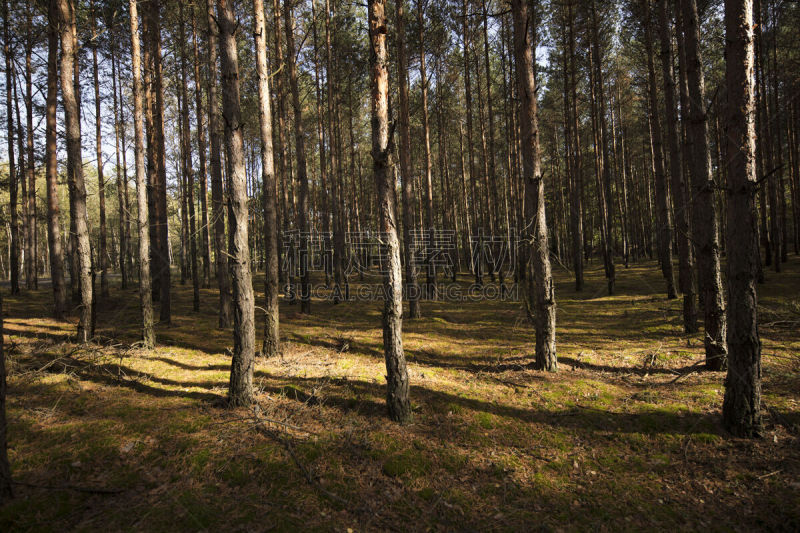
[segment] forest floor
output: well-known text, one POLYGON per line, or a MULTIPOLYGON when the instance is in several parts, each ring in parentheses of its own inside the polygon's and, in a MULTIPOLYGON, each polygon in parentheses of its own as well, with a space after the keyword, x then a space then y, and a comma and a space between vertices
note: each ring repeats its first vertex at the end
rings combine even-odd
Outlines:
POLYGON ((598 264, 588 270, 585 291, 576 294, 567 272, 557 271, 559 373, 548 374, 532 370, 534 335, 518 304, 506 302, 423 303, 424 319, 404 322, 414 421, 402 427, 386 418, 380 302, 334 304, 314 301, 312 316, 300 315, 298 307, 281 304, 282 358, 257 360, 258 409, 225 409, 232 338, 229 330, 217 329, 216 291, 202 290, 202 313, 191 312, 191 286, 174 289, 172 325, 157 327, 159 347, 147 353, 136 348, 138 313, 136 288, 121 292, 117 285, 98 309, 99 344, 87 348, 71 343, 75 323, 49 319, 50 289, 4 297, 6 345, 9 371, 8 432, 16 498, 0 510, 0 531, 94 530, 204 531, 329 530, 636 530, 644 528, 730 530, 799 530, 800 520, 800 258, 791 256, 783 274, 768 272, 759 303, 763 348, 764 438, 756 440, 733 439, 720 426, 724 373, 702 370, 702 334, 687 336, 682 331, 679 300, 667 301, 655 263, 618 269, 617 295, 608 297, 598 264))

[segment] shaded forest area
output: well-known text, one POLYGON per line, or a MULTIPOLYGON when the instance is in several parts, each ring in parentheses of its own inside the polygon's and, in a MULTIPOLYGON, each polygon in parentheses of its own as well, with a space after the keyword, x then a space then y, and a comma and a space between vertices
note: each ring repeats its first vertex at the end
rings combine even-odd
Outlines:
POLYGON ((681 528, 794 530, 800 528, 800 101, 800 3, 783 0, 301 0, 2 0, 2 146, 0 152, 0 462, 0 526, 4 530, 128 529, 135 530, 551 530, 681 528))

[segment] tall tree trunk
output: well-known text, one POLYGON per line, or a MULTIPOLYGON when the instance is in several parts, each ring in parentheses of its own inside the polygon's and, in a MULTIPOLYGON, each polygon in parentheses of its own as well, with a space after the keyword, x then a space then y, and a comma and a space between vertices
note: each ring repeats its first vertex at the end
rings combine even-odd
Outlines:
POLYGON ((225 205, 223 193, 223 185, 219 129, 220 121, 217 86, 217 24, 215 19, 214 10, 217 0, 206 0, 208 32, 207 47, 207 75, 206 84, 209 112, 210 166, 212 197, 212 210, 214 241, 214 248, 216 271, 219 294, 219 319, 218 324, 220 328, 225 328, 231 325, 232 309, 228 262, 225 241, 225 205))
POLYGON ((413 194, 415 179, 415 174, 412 169, 409 106, 408 71, 408 62, 406 52, 405 17, 405 0, 396 0, 398 77, 400 142, 399 158, 401 173, 402 194, 403 204, 402 208, 403 224, 403 244, 405 260, 405 287, 409 310, 408 318, 421 318, 420 299, 420 290, 417 280, 416 264, 412 242, 414 226, 413 213, 413 194))
POLYGON ((208 186, 207 181, 208 174, 206 154, 207 146, 205 133, 204 116, 200 67, 200 55, 197 34, 197 29, 195 5, 192 5, 191 21, 192 25, 193 57, 193 63, 195 82, 195 105, 197 124, 197 136, 199 163, 199 174, 198 178, 201 216, 200 221, 201 228, 203 269, 202 274, 202 283, 204 288, 210 288, 210 254, 209 223, 207 199, 208 186))
POLYGON ((71 0, 57 0, 60 23, 61 47, 61 85, 66 127, 67 153, 67 164, 74 179, 74 193, 72 198, 76 220, 77 252, 79 261, 80 297, 80 312, 77 332, 79 341, 88 342, 93 336, 92 304, 93 298, 91 249, 90 245, 86 204, 86 193, 83 172, 81 149, 81 136, 79 122, 78 101, 76 96, 74 74, 74 64, 77 54, 75 26, 71 23, 74 7, 71 0))
POLYGON ((141 58, 137 0, 129 0, 130 18, 132 70, 133 76, 134 124, 134 141, 136 184, 138 211, 137 230, 138 228, 139 295, 142 318, 142 339, 143 347, 147 349, 152 348, 155 343, 155 334, 153 324, 153 314, 151 292, 149 221, 144 140, 144 126, 143 122, 144 108, 143 97, 144 89, 141 76, 141 58))
POLYGON ((27 158, 26 177, 28 185, 25 198, 27 218, 25 225, 27 235, 25 240, 26 252, 25 260, 26 288, 31 289, 38 289, 37 219, 36 214, 36 191, 34 145, 33 116, 32 67, 33 37, 32 12, 33 8, 32 4, 28 4, 26 11, 25 71, 25 80, 26 92, 25 97, 26 119, 26 146, 27 158))
POLYGON ((99 72, 97 56, 98 39, 94 1, 90 5, 90 13, 92 37, 92 58, 95 105, 95 129, 98 187, 99 217, 99 247, 98 252, 101 283, 101 296, 107 298, 109 294, 107 274, 108 266, 106 213, 105 204, 105 182, 103 170, 102 137, 101 102, 100 97, 99 72))
POLYGON ((583 268, 583 256, 584 236, 582 199, 583 195, 583 173, 578 112, 577 107, 577 94, 574 19, 575 21, 574 5, 570 1, 568 15, 569 63, 569 77, 571 116, 570 120, 572 124, 571 132, 573 136, 573 159, 572 168, 574 173, 571 206, 571 219, 573 235, 575 282, 576 291, 581 291, 584 285, 583 268))
MULTIPOLYGON (((606 274, 609 294, 613 294, 616 278, 614 261, 613 228, 613 202, 611 196, 611 165, 608 153, 608 131, 606 123, 604 88, 604 82, 602 68, 602 58, 600 52, 599 22, 597 15, 595 1, 592 0, 591 8, 593 36, 594 75, 597 86, 597 102, 598 127, 600 131, 600 137, 602 164, 602 184, 598 191, 601 204, 601 223, 604 230, 604 258, 606 265, 606 274)), ((674 286, 671 292, 674 298, 674 286)))
POLYGON ((181 77, 180 88, 183 105, 182 116, 183 171, 186 181, 186 204, 188 211, 189 266, 190 266, 193 291, 193 311, 200 312, 200 281, 197 262, 196 218, 194 198, 194 174, 192 166, 191 147, 191 132, 189 119, 190 109, 187 86, 187 56, 185 42, 184 2, 182 0, 179 4, 179 21, 180 73, 181 77))
POLYGON ((387 405, 390 418, 402 423, 410 420, 412 415, 409 397, 409 380, 402 340, 402 281, 399 246, 395 216, 396 210, 393 175, 391 171, 390 154, 391 150, 388 105, 388 68, 386 38, 388 32, 385 11, 385 0, 369 0, 368 15, 370 46, 371 93, 370 103, 371 115, 373 171, 377 195, 379 214, 379 228, 387 259, 383 276, 384 299, 383 322, 383 334, 384 354, 387 373, 387 405))
POLYGON ((419 68, 421 92, 425 182, 423 184, 424 188, 425 210, 426 220, 424 229, 427 236, 425 259, 426 269, 426 285, 424 291, 427 298, 436 300, 436 269, 432 259, 436 256, 435 243, 435 235, 433 207, 432 161, 430 143, 430 132, 428 102, 428 86, 425 56, 425 30, 423 12, 423 0, 417 0, 417 14, 420 62, 419 68))
POLYGON ((661 48, 660 52, 665 100, 665 115, 666 130, 672 188, 673 208, 676 224, 679 261, 679 288, 683 296, 683 311, 684 329, 686 333, 695 333, 697 329, 696 285, 693 273, 695 266, 692 251, 691 231, 689 224, 688 195, 681 165, 677 126, 678 122, 677 109, 675 101, 675 83, 673 78, 672 37, 668 6, 668 0, 659 0, 659 31, 661 48))
MULTIPOLYGON (((334 303, 338 303, 343 290, 346 297, 349 291, 346 276, 344 272, 345 240, 344 222, 345 217, 344 204, 344 190, 342 182, 342 171, 343 155, 341 147, 341 136, 339 132, 339 122, 337 113, 336 127, 337 131, 336 137, 337 141, 335 150, 331 150, 331 167, 332 203, 334 250, 333 262, 335 290, 334 303)), ((334 79, 336 70, 334 68, 334 53, 331 34, 332 30, 331 16, 332 8, 329 0, 325 0, 326 16, 325 20, 326 38, 327 118, 329 135, 333 135, 334 125, 334 79)))
POLYGON ((754 61, 753 34, 753 0, 725 0, 726 47, 727 132, 728 218, 728 244, 727 255, 729 300, 727 309, 728 325, 727 335, 728 357, 728 370, 723 408, 723 422, 728 431, 738 436, 750 437, 760 435, 762 430, 761 413, 761 344, 759 338, 757 316, 756 265, 758 255, 756 235, 758 223, 754 198, 757 186, 755 162, 755 102, 753 78, 754 61))
POLYGON ((270 104, 269 77, 267 62, 266 42, 267 36, 263 0, 253 0, 255 19, 256 62, 258 78, 259 104, 259 116, 261 139, 261 154, 262 188, 264 211, 265 269, 265 309, 264 338, 262 352, 263 357, 273 357, 278 355, 280 347, 279 330, 279 316, 278 255, 276 193, 276 185, 273 150, 272 112, 270 104))
POLYGON ((708 142, 707 110, 705 104, 705 90, 700 51, 699 21, 696 0, 683 0, 685 39, 689 96, 689 121, 687 131, 690 140, 692 157, 690 167, 695 202, 693 208, 693 235, 695 242, 703 296, 705 333, 706 367, 711 370, 719 370, 725 368, 727 356, 725 306, 720 263, 719 226, 715 196, 716 185, 713 180, 708 142))
POLYGON ((530 259, 533 263, 536 342, 536 352, 535 369, 557 371, 556 345, 555 340, 556 306, 549 254, 545 208, 544 185, 541 170, 541 161, 539 141, 538 118, 531 32, 531 22, 528 12, 528 6, 526 0, 512 0, 517 85, 520 102, 519 112, 521 131, 521 145, 525 191, 525 227, 530 228, 525 237, 530 247, 530 259))
POLYGON ((667 297, 671 299, 676 298, 675 282, 672 257, 673 231, 668 184, 665 171, 662 131, 659 113, 657 85, 654 62, 651 0, 643 0, 642 5, 642 13, 645 30, 645 42, 648 79, 650 120, 652 129, 656 202, 658 206, 659 242, 662 273, 667 283, 667 297))
POLYGON ((11 40, 9 28, 10 24, 10 19, 8 0, 4 0, 3 6, 4 26, 4 48, 6 83, 7 132, 8 148, 10 215, 10 257, 9 261, 10 277, 10 288, 11 294, 19 294, 19 228, 17 204, 18 187, 17 182, 17 170, 22 173, 24 169, 16 169, 15 162, 15 150, 14 143, 15 137, 13 115, 13 94, 11 89, 13 85, 12 72, 11 40))
POLYGON ((58 198, 57 140, 58 60, 59 41, 58 30, 58 19, 55 0, 49 0, 48 5, 48 42, 45 153, 47 192, 48 245, 50 258, 50 269, 54 299, 54 305, 53 316, 58 319, 63 319, 67 309, 67 301, 64 271, 64 262, 60 226, 60 210, 58 198))
POLYGON ((171 266, 168 224, 166 176, 166 160, 164 130, 164 99, 160 19, 161 4, 153 5, 143 14, 146 24, 147 47, 150 55, 150 87, 152 110, 152 133, 151 138, 153 145, 151 150, 153 170, 151 177, 151 184, 153 191, 153 210, 150 214, 154 224, 157 249, 153 255, 155 260, 152 266, 158 281, 160 308, 160 321, 166 324, 170 323, 171 317, 171 266))
POLYGON ((300 235, 300 252, 301 278, 300 289, 301 313, 311 313, 311 300, 310 273, 308 261, 309 250, 308 235, 309 228, 308 221, 309 212, 308 201, 308 185, 305 140, 296 58, 297 51, 295 45, 293 9, 290 1, 285 1, 283 6, 284 12, 284 22, 287 48, 286 54, 289 73, 289 82, 292 95, 292 103, 294 110, 294 122, 297 169, 298 204, 296 213, 300 235))
POLYGON ((117 77, 115 32, 111 30, 111 58, 115 141, 117 195, 119 219, 119 265, 121 277, 121 288, 126 291, 128 283, 128 275, 127 262, 129 242, 127 229, 129 212, 125 200, 125 194, 127 190, 127 169, 123 169, 120 160, 120 134, 124 127, 120 122, 117 92, 117 77))
POLYGON ((254 300, 248 240, 248 202, 246 184, 242 123, 240 108, 239 66, 235 33, 238 25, 235 17, 233 0, 218 0, 217 16, 220 38, 219 45, 221 65, 221 84, 223 99, 223 115, 225 127, 225 140, 229 159, 228 164, 231 174, 229 178, 229 209, 231 216, 229 220, 229 249, 233 299, 233 334, 234 342, 228 398, 232 406, 245 406, 253 403, 253 373, 255 336, 254 313, 254 300))
MULTIPOLYGON (((481 233, 481 225, 478 213, 477 198, 478 183, 475 170, 474 153, 472 140, 473 136, 472 97, 469 59, 470 53, 470 32, 468 10, 468 0, 462 0, 462 27, 465 93, 465 107, 467 131, 465 142, 467 146, 468 164, 471 188, 471 200, 469 204, 471 211, 470 242, 481 233)), ((482 285, 483 279, 481 268, 480 254, 473 250, 471 256, 472 266, 476 285, 482 285)))

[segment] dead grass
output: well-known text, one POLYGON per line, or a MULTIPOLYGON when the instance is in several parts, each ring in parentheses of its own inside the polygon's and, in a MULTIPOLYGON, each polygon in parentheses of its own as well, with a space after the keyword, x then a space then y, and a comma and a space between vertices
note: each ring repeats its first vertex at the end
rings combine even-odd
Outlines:
POLYGON ((682 334, 679 301, 666 301, 655 265, 641 265, 619 272, 618 295, 606 297, 599 269, 589 269, 585 292, 575 295, 567 273, 558 273, 558 333, 560 373, 552 375, 531 370, 533 334, 517 306, 509 303, 423 304, 425 319, 405 322, 405 341, 412 386, 413 424, 398 427, 385 417, 380 307, 377 303, 315 304, 312 316, 299 315, 296 306, 281 306, 283 358, 257 361, 258 412, 222 409, 228 379, 230 332, 216 328, 215 290, 202 291, 203 313, 191 313, 191 287, 176 287, 171 326, 158 326, 159 347, 146 353, 136 349, 137 292, 115 289, 99 310, 100 343, 87 349, 72 344, 73 324, 47 319, 50 294, 46 289, 5 299, 5 329, 9 363, 9 451, 17 486, 17 498, 0 511, 1 530, 284 530, 477 529, 481 530, 678 528, 685 529, 800 529, 800 358, 800 333, 790 326, 800 303, 800 262, 793 256, 783 275, 772 275, 761 291, 766 438, 753 442, 730 438, 719 426, 724 374, 690 371, 702 357, 701 337, 682 334), (96 488, 124 490, 118 494, 90 493, 96 488))

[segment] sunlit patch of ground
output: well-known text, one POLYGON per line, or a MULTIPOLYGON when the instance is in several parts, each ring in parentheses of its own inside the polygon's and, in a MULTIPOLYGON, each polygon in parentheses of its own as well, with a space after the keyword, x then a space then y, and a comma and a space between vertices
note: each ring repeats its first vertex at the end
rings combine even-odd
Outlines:
POLYGON ((584 293, 575 294, 567 272, 557 272, 559 374, 532 371, 533 333, 518 305, 509 302, 423 303, 424 319, 404 322, 404 339, 412 385, 413 423, 401 427, 387 420, 379 302, 314 303, 312 316, 299 315, 299 307, 281 303, 283 357, 256 362, 259 411, 224 409, 232 339, 229 331, 217 329, 216 290, 202 290, 202 313, 191 313, 191 287, 175 287, 172 324, 158 326, 159 347, 147 353, 137 348, 137 291, 113 289, 110 299, 99 304, 99 344, 86 348, 71 343, 75 323, 49 319, 49 289, 4 299, 6 345, 9 369, 9 451, 17 486, 15 500, 0 510, 1 530, 128 529, 136 530, 437 529, 521 530, 559 528, 800 529, 800 261, 792 256, 784 274, 769 274, 760 296, 764 353, 765 437, 755 441, 733 439, 719 426, 724 374, 702 371, 702 335, 683 335, 679 300, 667 301, 654 263, 620 270, 616 296, 608 297, 600 269, 590 268, 584 293))

